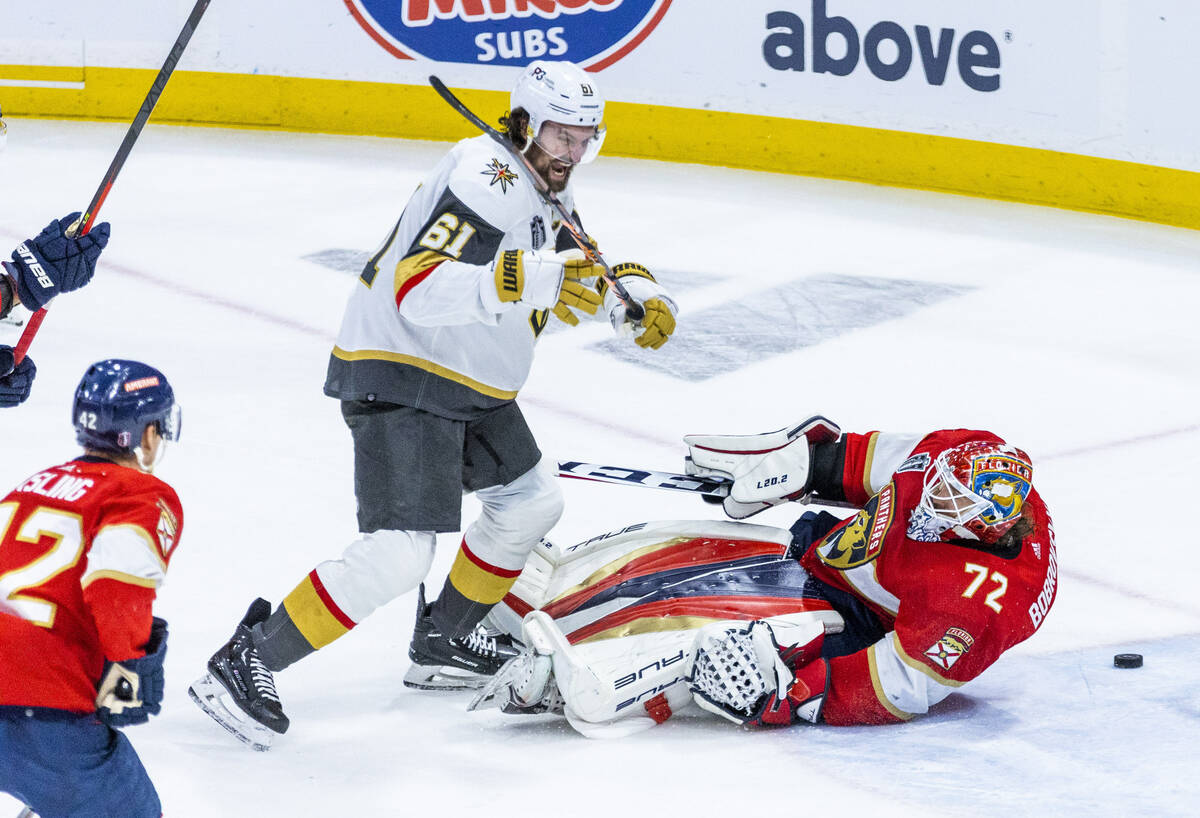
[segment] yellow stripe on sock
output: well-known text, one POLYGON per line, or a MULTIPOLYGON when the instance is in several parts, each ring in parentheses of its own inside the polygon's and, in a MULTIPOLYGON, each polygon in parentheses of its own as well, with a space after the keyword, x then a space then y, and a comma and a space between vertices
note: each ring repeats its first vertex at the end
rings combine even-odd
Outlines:
POLYGON ((492 605, 500 601, 511 588, 520 573, 498 568, 480 560, 469 552, 464 546, 459 549, 449 575, 449 581, 458 592, 471 601, 486 605, 492 605))
POLYGON ((293 622, 313 648, 318 649, 334 641, 350 630, 329 608, 317 590, 310 574, 284 598, 283 604, 293 622))

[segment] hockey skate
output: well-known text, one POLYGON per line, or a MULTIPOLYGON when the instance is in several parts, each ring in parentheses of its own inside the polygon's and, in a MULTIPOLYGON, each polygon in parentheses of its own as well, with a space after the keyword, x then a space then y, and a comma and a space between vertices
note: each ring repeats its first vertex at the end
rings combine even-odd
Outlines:
POLYGON ((554 678, 552 657, 547 653, 531 645, 505 664, 474 697, 467 707, 468 711, 499 707, 505 714, 537 714, 546 713, 563 714, 565 703, 554 678))
POLYGON ((290 726, 274 686, 273 674, 262 662, 254 646, 251 630, 255 624, 265 621, 271 613, 270 603, 258 598, 251 606, 232 637, 208 662, 208 673, 189 686, 189 695, 201 709, 237 738, 259 752, 269 750, 274 734, 284 734, 290 726))
POLYGON ((430 690, 452 690, 473 689, 481 687, 511 659, 519 652, 508 635, 491 632, 481 624, 464 637, 450 638, 436 627, 431 616, 431 606, 426 604, 423 585, 419 587, 417 615, 409 656, 413 663, 403 679, 405 685, 412 688, 430 690))

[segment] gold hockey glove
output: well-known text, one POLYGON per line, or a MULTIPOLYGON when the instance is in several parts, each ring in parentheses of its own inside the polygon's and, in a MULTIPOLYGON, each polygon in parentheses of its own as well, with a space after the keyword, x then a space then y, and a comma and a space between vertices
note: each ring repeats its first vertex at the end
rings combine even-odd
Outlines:
POLYGON ((635 343, 644 348, 657 349, 665 344, 675 329, 677 306, 666 291, 643 265, 627 262, 613 266, 612 272, 618 278, 633 300, 641 304, 645 312, 642 321, 635 324, 626 317, 625 305, 617 298, 605 281, 601 280, 599 287, 614 330, 621 334, 626 330, 633 330, 635 343))

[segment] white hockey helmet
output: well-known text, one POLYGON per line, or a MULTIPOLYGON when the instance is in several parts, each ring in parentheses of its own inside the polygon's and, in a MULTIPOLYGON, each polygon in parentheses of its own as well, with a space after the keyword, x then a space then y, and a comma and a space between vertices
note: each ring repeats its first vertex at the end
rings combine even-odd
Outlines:
POLYGON ((572 62, 537 60, 526 67, 511 92, 510 110, 524 109, 529 117, 526 139, 532 139, 542 150, 560 160, 573 164, 582 164, 592 161, 599 153, 606 131, 603 121, 604 101, 592 78, 572 62), (562 125, 591 127, 592 134, 584 140, 574 139, 559 129, 544 129, 548 122, 562 125))

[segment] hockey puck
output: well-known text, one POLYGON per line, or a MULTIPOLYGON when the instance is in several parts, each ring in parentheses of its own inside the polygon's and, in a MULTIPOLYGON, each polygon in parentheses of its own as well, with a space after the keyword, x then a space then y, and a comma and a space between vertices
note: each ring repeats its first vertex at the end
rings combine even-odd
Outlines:
POLYGON ((1134 653, 1124 653, 1122 654, 1116 654, 1113 658, 1114 667, 1121 668, 1140 668, 1143 664, 1143 655, 1134 653))

